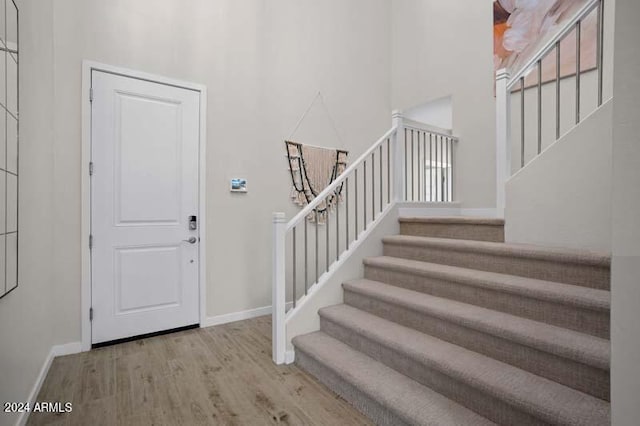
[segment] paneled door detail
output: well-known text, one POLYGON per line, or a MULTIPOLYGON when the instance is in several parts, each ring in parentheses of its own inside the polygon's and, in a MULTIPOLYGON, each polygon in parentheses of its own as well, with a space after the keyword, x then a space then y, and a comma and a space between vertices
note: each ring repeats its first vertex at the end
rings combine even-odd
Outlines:
POLYGON ((91 81, 91 213, 92 343, 99 343, 191 325, 199 323, 199 270, 198 189, 200 93, 196 91, 94 70, 91 81))

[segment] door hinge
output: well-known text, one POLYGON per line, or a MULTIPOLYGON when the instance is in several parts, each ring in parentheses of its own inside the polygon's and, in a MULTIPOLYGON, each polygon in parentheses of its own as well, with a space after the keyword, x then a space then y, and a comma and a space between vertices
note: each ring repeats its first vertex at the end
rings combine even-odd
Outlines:
POLYGON ((93 236, 91 233, 89 236, 89 248, 92 249, 93 247, 93 236))
POLYGON ((90 97, 90 102, 93 102, 94 96, 93 88, 90 88, 90 94, 89 99, 90 97))
POLYGON ((91 162, 89 164, 89 175, 92 176, 94 172, 94 164, 95 163, 91 162))
POLYGON ((93 319, 93 307, 90 307, 89 314, 89 318, 91 322, 93 319))

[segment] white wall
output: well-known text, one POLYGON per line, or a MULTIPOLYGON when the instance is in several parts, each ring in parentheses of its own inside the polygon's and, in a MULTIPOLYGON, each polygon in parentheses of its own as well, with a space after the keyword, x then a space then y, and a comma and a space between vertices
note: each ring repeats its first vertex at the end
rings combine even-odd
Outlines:
POLYGON ((636 0, 616 0, 615 64, 613 122, 613 142, 612 241, 612 362, 612 425, 617 426, 636 426, 640 417, 640 321, 640 169, 640 79, 640 50, 638 46, 640 31, 637 21, 640 14, 640 3, 636 0))
POLYGON ((207 316, 214 316, 271 305, 271 212, 284 210, 290 218, 298 209, 289 201, 290 185, 283 140, 291 135, 294 126, 317 92, 321 91, 340 134, 338 139, 321 104, 316 104, 293 138, 301 142, 348 148, 354 158, 390 127, 389 70, 389 3, 384 0, 337 1, 255 0, 238 2, 230 0, 179 2, 168 0, 154 1, 152 7, 148 1, 57 0, 54 4, 55 97, 55 237, 61 248, 55 252, 55 281, 59 286, 54 302, 67 307, 59 319, 67 339, 80 339, 80 118, 81 60, 88 59, 203 84, 208 87, 207 148, 207 316), (231 177, 248 178, 248 195, 230 194, 227 187, 231 177))
POLYGON ((611 212, 609 195, 611 190, 612 102, 608 103, 585 119, 581 124, 545 150, 525 167, 508 180, 506 185, 505 240, 511 242, 589 249, 608 253, 611 249, 611 212))
POLYGON ((451 95, 437 99, 403 110, 403 117, 416 121, 438 127, 442 129, 451 129, 453 126, 453 108, 451 95))
MULTIPOLYGON (((52 180, 54 167, 53 148, 53 77, 52 0, 23 0, 18 2, 20 14, 20 204, 19 287, 0 301, 0 402, 13 401, 25 401, 53 344, 66 343, 61 332, 57 316, 61 309, 54 303, 57 286, 52 279, 53 231, 55 225, 51 214, 55 188, 52 180)), ((18 417, 0 412, 0 425, 14 424, 18 417)))
POLYGON ((492 0, 469 1, 413 0, 392 0, 392 108, 405 109, 435 99, 451 95, 453 102, 453 131, 461 138, 456 152, 457 170, 456 182, 458 186, 457 197, 464 208, 495 208, 495 100, 493 94, 494 77, 493 66, 493 17, 492 0))

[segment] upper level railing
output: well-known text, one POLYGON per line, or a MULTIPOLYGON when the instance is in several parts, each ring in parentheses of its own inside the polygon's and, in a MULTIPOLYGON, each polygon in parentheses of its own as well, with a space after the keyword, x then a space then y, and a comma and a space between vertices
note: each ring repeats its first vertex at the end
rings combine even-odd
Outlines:
POLYGON ((454 200, 454 153, 457 140, 449 131, 437 129, 412 121, 405 121, 400 113, 394 113, 393 126, 314 199, 287 223, 284 213, 274 213, 273 280, 273 358, 276 363, 284 363, 286 343, 286 323, 314 289, 336 270, 347 252, 358 244, 396 201, 422 201, 443 202, 454 200), (331 202, 336 196, 340 199, 339 203, 331 202))
POLYGON ((454 198, 454 145, 457 140, 450 130, 440 129, 404 118, 404 139, 405 167, 404 200, 419 202, 452 202, 454 198))
POLYGON ((497 72, 496 81, 497 181, 498 210, 504 210, 505 182, 512 173, 511 149, 516 149, 516 143, 519 138, 519 168, 525 167, 528 159, 534 158, 542 152, 543 147, 561 138, 563 119, 572 107, 570 123, 564 126, 566 131, 580 123, 582 117, 592 111, 584 111, 585 103, 582 94, 586 91, 595 94, 595 109, 603 104, 604 38, 604 0, 590 0, 550 39, 529 59, 517 70, 502 69, 497 72), (593 82, 586 81, 593 69, 585 69, 583 61, 585 55, 583 47, 583 31, 595 13, 595 68, 596 76, 593 82), (566 53, 575 54, 573 71, 563 70, 561 44, 570 37, 575 37, 574 51, 566 53), (554 98, 552 115, 546 114, 543 96, 545 92, 554 98), (543 70, 548 70, 548 64, 554 65, 555 71, 551 78, 543 75, 543 70), (553 91, 548 90, 547 84, 554 84, 553 91), (517 100, 518 105, 512 109, 512 102, 517 100), (575 82, 575 90, 568 87, 575 82), (536 143, 533 147, 529 143, 536 143))

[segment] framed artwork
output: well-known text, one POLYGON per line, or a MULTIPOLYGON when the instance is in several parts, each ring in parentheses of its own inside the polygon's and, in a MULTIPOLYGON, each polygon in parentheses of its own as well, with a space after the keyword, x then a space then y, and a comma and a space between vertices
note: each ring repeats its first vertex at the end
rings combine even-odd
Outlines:
POLYGON ((18 36, 18 9, 13 0, 0 0, 0 178, 0 299, 18 287, 18 178, 19 117, 18 74, 19 55, 18 36))
MULTIPOLYGON (((586 4, 588 0, 495 0, 493 4, 494 20, 494 71, 504 68, 517 70, 565 26, 568 21, 586 4)), ((597 7, 591 13, 583 23, 581 29, 580 46, 581 72, 588 71, 596 67, 597 44, 597 7)), ((560 78, 568 77, 576 74, 576 34, 575 29, 561 41, 560 78)), ((556 79, 556 55, 552 53, 542 63, 542 82, 548 82, 556 79)), ((526 87, 537 84, 537 73, 530 73, 525 80, 526 87)))

